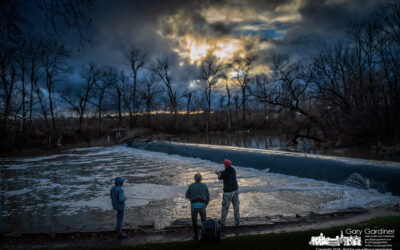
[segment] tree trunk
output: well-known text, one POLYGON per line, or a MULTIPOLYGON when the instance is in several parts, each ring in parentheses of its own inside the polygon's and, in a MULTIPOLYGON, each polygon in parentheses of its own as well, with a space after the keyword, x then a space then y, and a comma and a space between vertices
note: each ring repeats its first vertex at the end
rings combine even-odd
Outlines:
POLYGON ((83 118, 83 114, 80 114, 79 117, 79 131, 82 132, 82 128, 83 118))
POLYGON ((151 92, 150 84, 147 84, 147 91, 146 106, 146 110, 147 126, 149 127, 151 126, 150 111, 152 103, 152 99, 151 92))
POLYGON ((48 94, 49 104, 50 112, 52 119, 52 128, 55 132, 56 130, 56 125, 55 121, 53 105, 52 94, 52 84, 53 84, 50 79, 47 79, 48 94))
POLYGON ((136 115, 135 115, 137 107, 136 106, 137 101, 136 98, 137 80, 137 73, 138 72, 134 71, 134 82, 133 86, 132 103, 132 110, 133 116, 131 116, 131 122, 130 127, 131 129, 136 126, 136 115))
MULTIPOLYGON (((99 108, 98 113, 98 131, 99 135, 101 135, 102 129, 102 115, 101 108, 99 108)), ((101 107, 101 104, 99 104, 99 107, 101 107)))
POLYGON ((25 132, 25 123, 26 117, 25 100, 26 95, 25 90, 25 67, 23 63, 22 70, 21 80, 22 86, 22 131, 25 132))
POLYGON ((35 75, 34 66, 35 68, 33 61, 31 65, 30 64, 31 69, 30 80, 30 92, 29 109, 29 122, 30 126, 32 126, 32 122, 33 106, 33 95, 35 83, 35 75))
POLYGON ((238 96, 236 95, 234 96, 235 108, 235 121, 237 122, 239 119, 239 103, 238 96))
POLYGON ((246 92, 245 88, 242 88, 242 113, 243 111, 242 116, 242 125, 244 129, 246 126, 246 105, 245 107, 246 103, 246 92))
POLYGON ((228 129, 231 129, 231 108, 230 110, 231 106, 231 97, 230 90, 228 86, 228 80, 226 80, 226 84, 227 98, 228 98, 227 102, 228 114, 227 113, 228 117, 228 129))
POLYGON ((121 94, 122 93, 118 92, 118 108, 119 124, 120 128, 122 128, 122 118, 121 103, 121 94))

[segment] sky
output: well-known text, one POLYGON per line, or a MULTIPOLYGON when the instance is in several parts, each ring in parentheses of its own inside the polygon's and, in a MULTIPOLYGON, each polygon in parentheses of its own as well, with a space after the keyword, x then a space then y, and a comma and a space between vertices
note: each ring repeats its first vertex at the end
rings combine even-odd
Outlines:
POLYGON ((262 1, 250 0, 241 1, 235 0, 201 0, 197 1, 185 0, 145 0, 141 1, 129 0, 96 0, 94 9, 90 14, 93 21, 90 32, 91 43, 82 45, 73 31, 63 33, 60 38, 72 52, 70 60, 75 69, 71 74, 76 76, 82 64, 91 60, 99 65, 114 66, 125 70, 130 74, 127 55, 132 45, 149 55, 150 59, 165 57, 170 58, 173 79, 176 85, 185 87, 198 78, 198 66, 208 53, 212 53, 221 63, 228 62, 236 55, 241 56, 253 55, 257 56, 254 73, 266 72, 265 60, 274 55, 283 55, 295 59, 305 59, 326 48, 346 39, 346 26, 349 21, 366 17, 379 8, 383 0, 267 0, 262 1))

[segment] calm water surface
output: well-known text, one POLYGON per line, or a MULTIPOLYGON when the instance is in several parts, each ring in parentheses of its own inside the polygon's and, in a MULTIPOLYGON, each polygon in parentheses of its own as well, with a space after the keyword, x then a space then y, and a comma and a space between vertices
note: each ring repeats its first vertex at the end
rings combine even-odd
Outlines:
POLYGON ((177 138, 172 138, 172 140, 185 141, 195 143, 232 146, 250 148, 265 149, 282 151, 297 152, 312 154, 339 156, 375 160, 382 160, 383 156, 378 154, 376 151, 359 148, 333 149, 329 149, 323 146, 319 143, 308 139, 300 138, 296 139, 297 145, 289 144, 291 138, 283 135, 280 136, 276 135, 271 135, 266 131, 239 131, 232 133, 224 133, 194 134, 189 134, 181 135, 177 138))

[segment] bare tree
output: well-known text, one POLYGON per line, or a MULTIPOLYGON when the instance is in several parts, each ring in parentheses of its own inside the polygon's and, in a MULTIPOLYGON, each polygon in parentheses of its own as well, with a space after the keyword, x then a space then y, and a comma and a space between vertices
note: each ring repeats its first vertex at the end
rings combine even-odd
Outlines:
POLYGON ((132 47, 129 54, 129 60, 131 67, 133 75, 133 80, 132 101, 132 109, 130 113, 130 126, 131 128, 135 126, 136 124, 136 116, 132 115, 137 112, 138 105, 137 90, 137 82, 139 71, 144 68, 147 61, 147 53, 143 53, 139 51, 136 47, 132 46, 132 47))
POLYGON ((17 42, 20 37, 23 33, 23 30, 29 26, 29 23, 23 15, 22 10, 27 6, 25 1, 17 0, 2 0, 0 6, 0 39, 4 41, 9 40, 13 42, 17 42))
POLYGON ((210 119, 211 109, 211 102, 212 102, 211 98, 212 90, 217 82, 218 80, 221 76, 222 65, 217 63, 217 58, 211 54, 205 58, 201 64, 200 69, 200 82, 201 86, 203 89, 207 104, 207 115, 206 128, 206 132, 208 132, 210 119))
POLYGON ((89 41, 88 31, 92 22, 89 13, 94 7, 94 0, 54 0, 50 1, 44 0, 32 1, 10 0, 2 0, 0 6, 0 37, 3 39, 9 39, 14 42, 18 41, 23 36, 27 29, 31 28, 32 26, 31 20, 28 20, 25 15, 29 10, 35 7, 39 7, 39 9, 45 18, 45 23, 43 24, 47 29, 49 33, 57 34, 59 36, 66 29, 75 29, 79 32, 80 41, 89 41))
POLYGON ((22 131, 25 131, 26 113, 26 87, 25 74, 27 73, 28 63, 28 53, 27 41, 24 39, 22 39, 18 47, 17 54, 17 61, 19 69, 20 78, 21 86, 21 95, 22 101, 21 99, 22 116, 21 114, 22 122, 22 131))
POLYGON ((292 131, 293 135, 292 141, 294 142, 299 137, 305 137, 310 139, 321 140, 326 139, 326 132, 324 126, 318 117, 311 113, 307 107, 309 103, 312 103, 312 99, 309 94, 310 86, 314 81, 314 73, 313 68, 309 65, 300 65, 295 62, 287 60, 283 60, 282 57, 276 56, 273 59, 273 63, 272 68, 273 68, 278 86, 276 92, 270 95, 269 104, 280 107, 289 111, 294 121, 299 115, 305 118, 301 125, 294 131, 292 131), (318 126, 322 134, 322 138, 310 134, 311 128, 312 125, 318 126), (307 129, 307 134, 303 134, 299 133, 305 128, 307 129))
POLYGON ((89 99, 90 103, 96 107, 97 114, 98 118, 98 130, 99 134, 101 134, 102 128, 102 115, 104 111, 105 107, 105 106, 104 102, 108 91, 111 86, 107 79, 104 79, 105 75, 105 74, 104 70, 99 69, 95 72, 98 76, 92 91, 91 92, 91 96, 89 99))
POLYGON ((16 61, 15 63, 16 52, 14 48, 4 45, 0 49, 0 76, 2 91, 3 98, 3 102, 2 127, 2 131, 4 136, 6 135, 7 125, 8 120, 10 115, 11 103, 13 96, 13 92, 15 87, 16 79, 16 61))
POLYGON ((398 0, 393 0, 385 4, 378 13, 378 16, 383 20, 384 24, 383 30, 391 40, 395 41, 399 46, 400 44, 400 1, 398 0))
POLYGON ((33 87, 39 102, 40 106, 47 129, 51 130, 48 120, 48 108, 46 104, 44 95, 42 89, 37 81, 32 82, 34 83, 33 87))
POLYGON ((191 110, 191 104, 192 100, 193 92, 189 90, 190 91, 188 91, 184 93, 183 92, 182 98, 186 99, 186 117, 189 118, 191 110))
POLYGON ((141 87, 139 93, 139 94, 144 102, 146 118, 146 124, 147 126, 151 126, 151 113, 154 109, 155 105, 155 99, 160 92, 160 90, 157 83, 154 75, 150 75, 150 76, 142 80, 141 87))
POLYGON ((271 101, 271 79, 265 74, 259 74, 254 77, 254 82, 252 91, 252 95, 254 96, 256 102, 260 103, 263 107, 264 118, 263 119, 264 124, 266 124, 267 120, 268 112, 268 104, 270 99, 271 101))
POLYGON ((175 117, 177 114, 178 103, 176 90, 174 90, 172 82, 172 77, 169 68, 169 60, 170 59, 167 58, 163 59, 157 59, 155 63, 152 66, 152 71, 156 77, 158 77, 164 88, 165 92, 167 92, 168 99, 171 112, 172 113, 173 113, 175 117))
POLYGON ((48 40, 43 43, 42 58, 42 66, 44 71, 46 88, 48 96, 49 106, 50 112, 52 119, 52 129, 56 131, 55 112, 54 113, 55 106, 55 101, 53 97, 55 84, 60 80, 66 70, 66 64, 65 60, 68 56, 68 52, 63 45, 54 40, 48 40))
POLYGON ((75 86, 70 86, 62 92, 61 96, 66 103, 70 105, 77 114, 79 118, 79 127, 78 131, 82 133, 82 126, 85 112, 89 103, 89 99, 94 88, 99 78, 100 74, 99 70, 97 68, 93 63, 89 63, 87 66, 83 66, 83 70, 81 74, 84 80, 85 81, 83 85, 75 86))
POLYGON ((234 101, 235 111, 235 122, 238 123, 239 121, 240 105, 239 94, 237 90, 236 90, 233 97, 234 101))
POLYGON ((227 113, 228 125, 228 129, 231 129, 232 124, 231 109, 231 92, 230 79, 227 73, 224 73, 223 76, 225 83, 225 87, 227 99, 227 105, 226 103, 227 109, 227 113))
POLYGON ((246 110, 247 94, 249 86, 251 82, 251 80, 249 76, 250 71, 252 68, 255 58, 250 56, 248 57, 242 58, 238 57, 234 59, 234 61, 232 65, 232 68, 234 72, 235 73, 234 78, 240 87, 241 88, 242 102, 242 125, 246 127, 246 110))
POLYGON ((28 61, 28 70, 30 83, 29 100, 29 122, 31 126, 32 124, 33 108, 35 103, 34 98, 34 92, 36 91, 40 77, 40 69, 41 51, 42 41, 33 39, 30 39, 28 45, 27 53, 28 61))
POLYGON ((131 100, 131 98, 126 98, 126 93, 128 93, 127 86, 128 82, 128 78, 124 72, 122 71, 118 72, 116 68, 112 67, 109 67, 105 69, 103 78, 106 84, 110 85, 110 94, 114 100, 113 103, 115 103, 116 108, 118 113, 118 119, 120 128, 122 128, 122 115, 123 107, 128 105, 124 104, 124 103, 131 100))

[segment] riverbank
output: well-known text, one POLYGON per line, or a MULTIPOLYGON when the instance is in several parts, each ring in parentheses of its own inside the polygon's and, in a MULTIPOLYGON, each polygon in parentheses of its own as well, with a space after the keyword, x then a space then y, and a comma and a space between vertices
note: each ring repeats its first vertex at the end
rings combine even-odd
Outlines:
POLYGON ((1 247, 6 249, 13 248, 80 248, 84 249, 117 247, 114 249, 244 249, 292 249, 315 249, 309 247, 308 243, 312 236, 318 236, 321 232, 330 237, 340 234, 340 231, 349 228, 355 229, 376 228, 395 229, 396 235, 393 249, 398 249, 400 239, 398 234, 400 230, 400 204, 395 205, 373 208, 368 210, 355 208, 342 210, 328 211, 318 213, 298 214, 292 217, 275 216, 271 217, 247 218, 242 218, 242 225, 238 227, 233 227, 233 222, 229 221, 223 233, 223 239, 219 244, 209 243, 200 245, 191 239, 192 233, 189 219, 178 220, 173 225, 162 230, 157 230, 141 228, 125 230, 129 238, 118 240, 113 232, 86 232, 64 233, 30 233, 14 236, 4 234, 0 235, 1 247))
POLYGON ((115 129, 104 132, 104 134, 100 136, 93 136, 89 137, 76 133, 72 133, 63 137, 56 143, 51 143, 51 138, 44 139, 39 143, 37 137, 36 146, 30 145, 6 151, 4 150, 0 150, 0 157, 25 157, 44 156, 62 153, 64 150, 72 150, 82 148, 105 146, 109 146, 118 145, 129 139, 153 135, 151 130, 144 128, 138 128, 136 129, 115 129))

